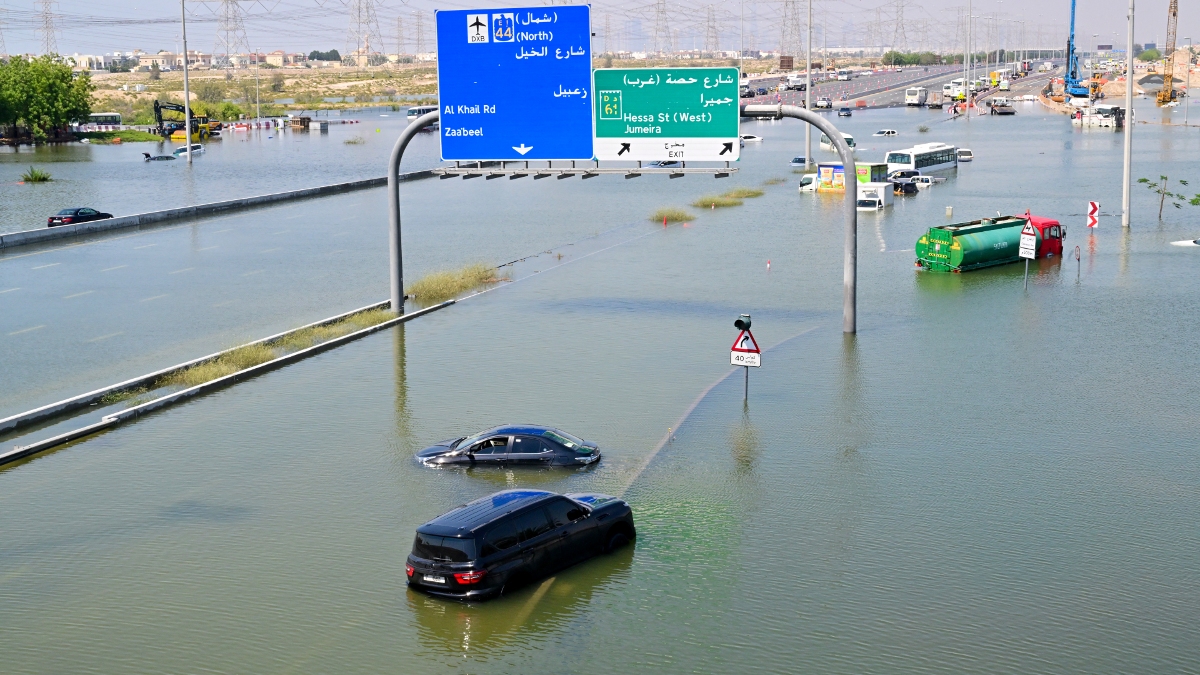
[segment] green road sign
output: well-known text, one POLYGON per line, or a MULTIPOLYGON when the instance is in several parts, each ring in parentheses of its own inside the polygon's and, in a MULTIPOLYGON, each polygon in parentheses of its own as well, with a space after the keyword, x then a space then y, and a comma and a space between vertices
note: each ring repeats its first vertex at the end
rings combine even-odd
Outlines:
POLYGON ((594 155, 600 160, 681 161, 734 161, 740 157, 739 120, 739 73, 737 68, 645 68, 641 69, 598 69, 594 71, 595 127, 594 155))

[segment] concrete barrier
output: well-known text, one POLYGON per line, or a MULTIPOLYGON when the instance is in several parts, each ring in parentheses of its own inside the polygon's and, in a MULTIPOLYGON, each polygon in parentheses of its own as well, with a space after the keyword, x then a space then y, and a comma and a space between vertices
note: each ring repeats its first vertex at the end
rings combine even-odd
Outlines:
MULTIPOLYGON (((64 239, 122 229, 133 228, 217 214, 229 211, 260 207, 282 202, 337 194, 359 190, 387 186, 387 177, 380 177, 257 196, 157 211, 77 224, 0 234, 0 251, 15 247, 64 239)), ((426 170, 401 174, 398 180, 409 181, 432 177, 432 171, 426 170)))
MULTIPOLYGON (((449 300, 432 306, 400 316, 277 358, 272 360, 153 400, 103 417, 100 421, 24 446, 16 446, 11 450, 0 454, 0 466, 17 461, 41 452, 134 419, 140 416, 190 399, 290 364, 410 320, 455 304, 456 300, 449 300)), ((174 371, 211 357, 205 357, 136 379, 150 381, 162 373, 174 371)), ((332 322, 355 312, 350 312, 312 325, 320 325, 332 322)), ((257 344, 276 338, 265 338, 248 344, 257 344)), ((370 307, 376 307, 389 304, 385 302, 370 307)))

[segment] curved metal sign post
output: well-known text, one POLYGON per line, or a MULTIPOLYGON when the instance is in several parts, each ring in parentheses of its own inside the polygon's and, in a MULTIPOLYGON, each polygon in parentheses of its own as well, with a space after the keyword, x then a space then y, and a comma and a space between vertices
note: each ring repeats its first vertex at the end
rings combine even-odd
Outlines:
POLYGON ((421 130, 439 120, 440 114, 436 110, 419 117, 402 132, 391 153, 388 169, 389 227, 390 271, 390 294, 391 310, 397 314, 403 314, 404 293, 402 259, 399 183, 398 178, 401 159, 408 143, 421 130))
POLYGON ((746 105, 741 108, 741 116, 748 117, 778 119, 784 117, 796 118, 815 126, 823 132, 837 148, 844 167, 845 185, 844 289, 843 298, 843 333, 856 334, 857 228, 858 181, 853 153, 838 129, 824 117, 800 107, 788 105, 746 105))

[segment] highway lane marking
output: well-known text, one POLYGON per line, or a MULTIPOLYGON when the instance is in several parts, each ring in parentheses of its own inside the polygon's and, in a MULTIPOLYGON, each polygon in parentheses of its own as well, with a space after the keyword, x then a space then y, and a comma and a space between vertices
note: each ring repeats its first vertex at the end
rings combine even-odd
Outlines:
POLYGON ((19 330, 8 333, 9 336, 13 336, 34 331, 38 330, 45 327, 45 324, 19 330))
POLYGON ((65 296, 63 296, 63 299, 69 299, 83 296, 88 295, 94 293, 94 289, 82 292, 65 296))
POLYGON ((154 296, 140 300, 139 302, 146 302, 167 297, 167 294, 164 294, 160 295, 154 296))
POLYGON ((55 262, 57 263, 52 263, 33 267, 34 270, 42 269, 59 265, 62 263, 55 262))
POLYGON ((198 251, 203 251, 212 250, 217 248, 219 247, 215 245, 213 246, 206 247, 198 249, 196 250, 198 251))
POLYGON ((182 273, 194 270, 196 268, 192 267, 188 267, 190 268, 184 268, 182 269, 169 272, 170 275, 182 273))
POLYGON ((346 252, 347 251, 343 249, 340 249, 336 250, 330 251, 330 255, 334 254, 346 252))
POLYGON ((13 287, 15 288, 3 289, 5 290, 0 290, 0 294, 16 291, 21 289, 18 287, 13 287))
POLYGON ((232 231, 233 228, 226 228, 228 229, 224 229, 213 232, 213 234, 215 234, 227 232, 232 231))
POLYGON ((114 337, 119 336, 125 334, 122 332, 117 332, 109 334, 100 336, 87 340, 88 343, 93 343, 105 340, 114 337))
POLYGON ((135 250, 143 249, 151 247, 158 245, 156 244, 147 244, 149 245, 137 246, 139 247, 134 247, 134 251, 135 250))
POLYGON ((124 268, 129 266, 127 265, 120 265, 118 266, 112 267, 100 270, 100 272, 106 272, 124 268))
POLYGON ((245 273, 240 276, 244 277, 249 276, 264 272, 265 270, 259 269, 261 270, 256 270, 245 273))
POLYGON ((212 305, 212 307, 217 308, 227 306, 235 303, 237 301, 231 300, 212 305))
POLYGON ((276 251, 281 250, 281 247, 276 247, 274 248, 270 248, 262 251, 259 253, 267 253, 276 251))

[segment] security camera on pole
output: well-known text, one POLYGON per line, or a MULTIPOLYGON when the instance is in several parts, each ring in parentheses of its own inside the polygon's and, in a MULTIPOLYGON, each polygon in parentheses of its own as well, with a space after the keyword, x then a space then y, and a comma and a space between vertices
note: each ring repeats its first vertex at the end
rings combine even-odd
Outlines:
POLYGON ((733 324, 740 332, 731 348, 730 360, 731 365, 744 367, 745 377, 744 402, 748 400, 748 367, 761 367, 761 352, 750 330, 752 317, 748 314, 742 314, 733 324))

